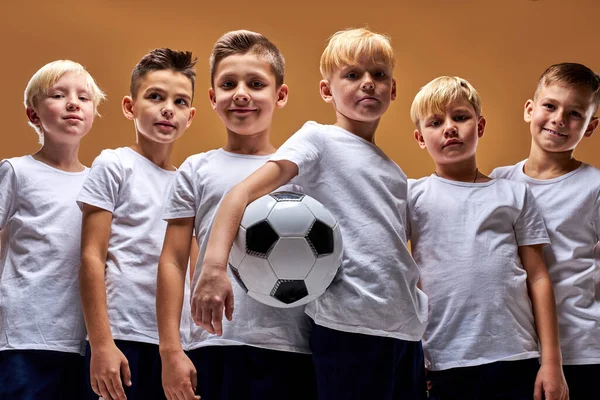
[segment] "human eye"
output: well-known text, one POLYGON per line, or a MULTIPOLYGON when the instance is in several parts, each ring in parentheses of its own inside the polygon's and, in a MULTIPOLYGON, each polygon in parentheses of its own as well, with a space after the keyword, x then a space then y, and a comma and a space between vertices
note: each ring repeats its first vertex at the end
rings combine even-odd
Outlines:
POLYGON ((345 77, 348 79, 357 79, 359 76, 359 74, 353 71, 351 71, 347 73, 346 72, 345 77))
POLYGON ((553 104, 549 103, 543 103, 542 106, 543 107, 548 110, 554 110, 555 108, 555 106, 553 104))
POLYGON ((426 126, 435 127, 439 126, 441 123, 442 122, 438 119, 433 118, 428 120, 427 121, 426 126))
POLYGON ((87 95, 80 95, 79 98, 79 100, 84 101, 89 101, 91 98, 91 96, 87 95))
POLYGON ((570 115, 575 117, 578 118, 582 118, 582 114, 577 111, 574 110, 570 112, 570 115))
POLYGON ((225 81, 220 84, 220 86, 221 88, 226 89, 230 89, 235 87, 235 86, 234 82, 230 81, 225 81))
POLYGON ((250 83, 250 86, 253 88, 259 89, 264 87, 265 86, 262 81, 255 80, 250 83))
POLYGON ((54 93, 53 93, 49 95, 50 98, 59 99, 65 96, 62 93, 58 92, 54 93))
POLYGON ((377 71, 372 75, 376 78, 383 78, 387 77, 387 73, 384 71, 377 71))
POLYGON ((454 117, 454 120, 458 122, 460 122, 465 121, 469 119, 469 117, 470 116, 462 114, 464 115, 458 115, 454 117))
POLYGON ((162 97, 159 93, 153 92, 151 92, 147 97, 151 100, 161 100, 162 98, 162 97))
POLYGON ((186 106, 188 105, 188 101, 187 100, 183 98, 180 98, 176 100, 175 103, 179 105, 186 106))

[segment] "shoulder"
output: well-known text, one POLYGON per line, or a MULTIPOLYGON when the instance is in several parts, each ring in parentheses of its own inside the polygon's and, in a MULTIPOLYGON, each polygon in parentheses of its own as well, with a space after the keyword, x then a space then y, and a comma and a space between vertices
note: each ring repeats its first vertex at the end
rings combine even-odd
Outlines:
POLYGON ((514 177, 522 168, 525 161, 524 160, 516 164, 508 166, 503 166, 495 168, 489 175, 491 178, 504 179, 510 179, 514 177))
POLYGON ((407 180, 408 185, 408 197, 410 201, 414 203, 425 191, 430 181, 432 179, 428 176, 417 179, 411 179, 413 178, 407 180))
POLYGON ((115 149, 108 149, 102 150, 100 154, 95 158, 92 164, 92 168, 96 167, 99 165, 123 165, 124 161, 123 160, 128 158, 128 155, 126 153, 126 148, 119 148, 115 149))

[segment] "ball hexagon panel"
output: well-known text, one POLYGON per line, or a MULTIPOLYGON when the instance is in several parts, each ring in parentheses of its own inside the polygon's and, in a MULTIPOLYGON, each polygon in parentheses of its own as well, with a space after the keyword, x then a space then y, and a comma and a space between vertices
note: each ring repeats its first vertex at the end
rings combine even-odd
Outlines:
POLYGON ((321 257, 330 254, 334 251, 334 243, 333 230, 328 226, 319 220, 315 220, 306 237, 309 244, 316 257, 321 257))
POLYGON ((298 202, 302 201, 305 196, 304 194, 295 192, 285 191, 281 191, 279 192, 275 192, 270 194, 270 196, 274 198, 279 202, 284 202, 288 201, 293 202, 298 202))
POLYGON ((247 288, 252 288, 252 291, 263 293, 270 293, 273 288, 279 279, 274 272, 266 259, 255 257, 247 254, 237 268, 239 275, 247 288))
POLYGON ((246 229, 251 226, 261 221, 266 220, 272 208, 276 203, 276 199, 268 195, 259 198, 254 201, 247 206, 245 211, 240 225, 246 229))
POLYGON ((305 279, 305 284, 306 284, 310 295, 320 295, 327 288, 334 278, 338 270, 330 267, 333 265, 340 266, 342 261, 343 249, 342 240, 339 227, 339 225, 333 230, 334 244, 334 252, 326 256, 318 258, 305 279))
POLYGON ((304 279, 312 268, 316 258, 305 238, 281 237, 267 259, 279 279, 296 280, 304 279))
POLYGON ((308 196, 305 196, 302 201, 305 206, 310 210, 314 217, 333 229, 337 224, 336 220, 330 212, 319 202, 313 198, 308 196))
POLYGON ((268 221, 264 220, 251 226, 246 229, 246 253, 258 257, 267 258, 279 239, 279 235, 272 228, 268 221))
POLYGON ((278 202, 271 211, 268 217, 268 222, 279 235, 281 237, 303 237, 309 230, 314 221, 314 217, 307 207, 301 202, 278 202))
POLYGON ((270 294, 273 297, 277 299, 285 304, 291 304, 300 300, 304 298, 308 295, 308 291, 304 280, 285 280, 280 279, 276 284, 270 294))

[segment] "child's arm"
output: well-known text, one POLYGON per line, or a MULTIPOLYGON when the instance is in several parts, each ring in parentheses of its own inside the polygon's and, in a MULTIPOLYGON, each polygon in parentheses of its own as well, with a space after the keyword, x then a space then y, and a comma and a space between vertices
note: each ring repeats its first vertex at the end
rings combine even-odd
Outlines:
POLYGON ((121 374, 126 385, 130 386, 131 375, 127 359, 114 343, 111 332, 108 317, 106 300, 105 269, 112 218, 111 212, 89 205, 84 203, 83 209, 81 249, 81 266, 79 275, 80 291, 85 321, 91 348, 90 378, 92 387, 95 393, 105 398, 126 399, 122 384, 121 374))
POLYGON ((532 304, 537 333, 541 346, 541 366, 536 379, 534 393, 534 400, 556 400, 568 399, 568 390, 562 370, 562 358, 560 350, 556 309, 552 285, 545 262, 542 245, 519 246, 519 254, 522 263, 527 273, 527 287, 532 304))
POLYGON ((222 319, 224 310, 228 320, 232 320, 233 306, 233 292, 226 270, 229 253, 246 207, 252 201, 274 190, 289 181, 298 174, 298 166, 290 161, 270 161, 232 189, 224 198, 217 212, 210 235, 198 283, 193 294, 191 308, 193 321, 212 334, 222 335, 222 319))
POLYGON ((200 399, 194 394, 197 385, 196 372, 193 364, 185 354, 180 341, 180 324, 187 268, 190 257, 191 240, 193 232, 194 218, 169 219, 158 267, 157 296, 156 310, 159 334, 159 349, 162 362, 162 384, 167 398, 180 399, 200 399))

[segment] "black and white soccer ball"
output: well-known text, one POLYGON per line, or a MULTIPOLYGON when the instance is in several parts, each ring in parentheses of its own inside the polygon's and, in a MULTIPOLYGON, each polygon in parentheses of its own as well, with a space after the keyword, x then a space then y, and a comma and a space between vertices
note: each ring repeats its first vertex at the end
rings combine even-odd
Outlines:
POLYGON ((286 191, 281 191, 266 195, 250 203, 246 209, 229 256, 229 267, 240 286, 254 299, 268 305, 282 308, 295 307, 309 302, 320 296, 327 288, 334 278, 341 263, 342 255, 342 240, 338 223, 329 211, 319 202, 313 198, 304 194, 286 191))

